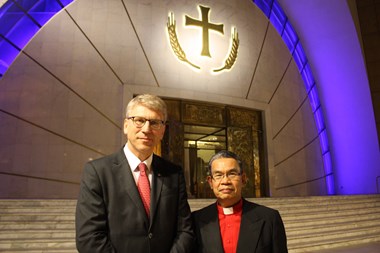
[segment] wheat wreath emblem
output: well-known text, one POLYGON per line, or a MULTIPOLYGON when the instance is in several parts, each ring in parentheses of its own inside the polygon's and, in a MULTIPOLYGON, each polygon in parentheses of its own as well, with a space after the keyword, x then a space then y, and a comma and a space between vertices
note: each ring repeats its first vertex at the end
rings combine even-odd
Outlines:
POLYGON ((239 43, 238 34, 236 30, 236 28, 234 28, 233 32, 231 35, 231 48, 229 54, 229 55, 225 61, 225 65, 221 68, 212 70, 215 72, 219 72, 225 69, 231 69, 231 68, 234 64, 237 58, 239 43))
MULTIPOLYGON (((173 15, 172 11, 168 17, 167 28, 171 47, 174 53, 180 61, 182 61, 190 65, 195 68, 200 69, 200 67, 194 64, 187 59, 186 54, 180 45, 176 31, 176 22, 174 18, 174 13, 173 15)), ((238 34, 236 28, 234 28, 231 37, 231 47, 226 60, 225 61, 224 66, 218 69, 214 69, 213 72, 219 72, 225 70, 231 69, 235 63, 237 58, 239 45, 239 41, 238 34)))
POLYGON ((168 18, 167 28, 169 36, 171 46, 173 51, 179 60, 185 62, 198 69, 200 69, 200 67, 192 63, 188 60, 184 51, 181 47, 176 33, 176 23, 174 19, 174 15, 172 12, 171 14, 168 18))

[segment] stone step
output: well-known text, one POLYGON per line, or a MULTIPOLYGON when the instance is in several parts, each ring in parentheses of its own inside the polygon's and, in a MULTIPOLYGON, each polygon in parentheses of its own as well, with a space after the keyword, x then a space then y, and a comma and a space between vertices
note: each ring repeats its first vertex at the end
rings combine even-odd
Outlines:
POLYGON ((364 196, 361 198, 357 196, 352 196, 352 198, 337 198, 337 196, 329 196, 324 198, 318 197, 312 197, 306 198, 308 197, 292 198, 248 198, 248 200, 261 204, 272 205, 284 206, 288 207, 299 206, 305 206, 305 202, 308 206, 313 205, 332 205, 339 204, 339 205, 343 204, 352 203, 352 204, 359 203, 372 202, 380 198, 376 195, 370 195, 370 197, 364 196))
POLYGON ((75 219, 75 213, 73 212, 69 215, 70 214, 66 214, 60 215, 62 214, 42 213, 38 214, 34 213, 29 215, 27 213, 17 214, 1 214, 0 218, 0 222, 20 222, 24 221, 29 222, 50 221, 74 221, 75 219))
POLYGON ((66 239, 60 239, 54 238, 56 239, 39 239, 21 240, 23 241, 17 240, 7 240, 1 241, 0 246, 0 252, 6 250, 6 251, 15 250, 27 252, 29 249, 36 250, 45 250, 49 249, 51 253, 57 249, 62 250, 62 249, 71 250, 76 250, 75 241, 71 239, 70 240, 66 239))
MULTIPOLYGON (((315 197, 285 198, 248 198, 248 200, 253 202, 280 210, 284 212, 288 211, 292 212, 297 211, 301 208, 304 210, 311 209, 324 209, 328 210, 351 209, 354 207, 361 207, 366 206, 371 207, 376 206, 380 206, 380 198, 376 195, 370 195, 366 196, 360 195, 355 195, 351 197, 336 198, 338 196, 329 196, 326 200, 326 196, 323 198, 319 197, 315 197), (379 200, 376 202, 373 200, 379 200)), ((192 210, 196 210, 210 204, 215 203, 215 199, 190 199, 189 202, 192 210)))
POLYGON ((1 209, 0 214, 19 214, 28 213, 26 214, 35 213, 41 213, 41 211, 44 213, 53 213, 60 214, 67 213, 71 214, 75 212, 75 206, 71 207, 51 207, 47 208, 41 207, 31 207, 27 206, 27 207, 18 206, 16 207, 10 207, 1 209))
POLYGON ((290 228, 285 224, 286 229, 286 233, 288 237, 293 238, 299 238, 303 236, 323 233, 334 232, 344 231, 357 229, 362 228, 380 227, 380 219, 375 220, 373 219, 370 219, 357 222, 344 222, 338 223, 336 222, 328 224, 315 224, 307 226, 302 226, 294 228, 290 228))
POLYGON ((0 225, 0 230, 7 230, 11 231, 12 230, 16 231, 21 230, 38 230, 45 229, 49 230, 56 229, 69 229, 74 230, 75 226, 74 222, 58 221, 42 221, 40 222, 33 222, 35 223, 27 222, 1 222, 0 225))
POLYGON ((16 240, 35 239, 55 239, 53 238, 66 239, 75 240, 75 231, 72 229, 61 230, 57 229, 52 230, 46 229, 41 230, 4 230, 0 231, 0 241, 7 240, 11 240, 18 241, 16 240))
POLYGON ((372 199, 372 201, 362 201, 348 202, 350 201, 334 203, 326 204, 310 203, 304 204, 306 203, 300 203, 296 204, 290 203, 287 205, 276 205, 275 203, 271 204, 269 203, 265 203, 264 205, 277 209, 281 210, 281 211, 290 213, 295 212, 310 211, 310 209, 315 210, 345 210, 358 208, 373 207, 379 207, 380 209, 380 201, 375 203, 372 199))
MULTIPOLYGON (((288 201, 290 202, 276 201, 264 201, 261 199, 248 199, 248 200, 262 205, 269 206, 275 208, 279 208, 283 210, 293 210, 299 208, 299 207, 304 208, 308 207, 313 208, 333 208, 337 207, 347 209, 351 206, 358 206, 362 205, 375 206, 379 206, 378 201, 377 203, 372 199, 361 200, 359 199, 351 201, 350 200, 330 202, 324 203, 326 202, 307 202, 307 200, 300 202, 295 202, 288 201)), ((190 201, 189 202, 192 207, 200 208, 205 206, 211 204, 215 203, 215 201, 190 201)))
POLYGON ((0 251, 0 252, 13 253, 26 253, 24 252, 31 253, 78 253, 78 252, 75 248, 72 248, 68 249, 53 249, 55 250, 47 249, 40 249, 36 250, 32 249, 8 249, 5 251, 0 251))
POLYGON ((60 207, 64 208, 67 207, 75 207, 76 205, 76 200, 72 199, 62 199, 58 200, 42 199, 16 199, 18 200, 10 199, 3 199, 1 200, 0 201, 0 209, 4 208, 16 206, 21 206, 25 207, 27 206, 34 207, 38 207, 38 206, 46 208, 53 207, 53 208, 60 207))
POLYGON ((363 227, 352 229, 348 229, 336 231, 336 230, 332 231, 318 232, 314 233, 310 233, 302 235, 298 235, 297 237, 290 237, 288 240, 288 244, 290 248, 294 244, 301 244, 301 243, 309 245, 317 242, 329 240, 339 240, 344 239, 348 237, 362 237, 378 235, 380 234, 380 226, 371 226, 369 227, 363 227))
MULTIPOLYGON (((367 235, 363 237, 347 237, 343 239, 337 240, 332 240, 330 239, 323 241, 322 240, 317 243, 311 244, 312 243, 302 244, 298 244, 292 245, 290 248, 288 245, 289 253, 297 253, 314 252, 312 253, 318 252, 322 250, 332 249, 336 248, 345 247, 356 245, 361 245, 371 243, 380 242, 380 236, 377 234, 372 236, 368 235, 367 235)), ((378 253, 376 252, 369 252, 368 250, 368 253, 378 253)))
POLYGON ((287 230, 296 230, 301 229, 305 227, 326 226, 333 224, 348 223, 356 223, 360 225, 362 221, 375 220, 379 220, 380 218, 380 214, 378 213, 373 213, 375 214, 371 214, 364 216, 346 216, 338 217, 332 217, 320 219, 312 220, 300 220, 284 221, 285 226, 287 230))
MULTIPOLYGON (((312 212, 293 213, 291 214, 284 213, 280 211, 281 214, 284 220, 288 221, 296 221, 314 219, 328 218, 332 218, 336 217, 339 218, 345 216, 362 216, 374 214, 379 214, 380 212, 380 208, 366 208, 364 209, 353 209, 341 211, 316 211, 316 213, 312 212)), ((362 217, 358 217, 359 219, 362 217)))

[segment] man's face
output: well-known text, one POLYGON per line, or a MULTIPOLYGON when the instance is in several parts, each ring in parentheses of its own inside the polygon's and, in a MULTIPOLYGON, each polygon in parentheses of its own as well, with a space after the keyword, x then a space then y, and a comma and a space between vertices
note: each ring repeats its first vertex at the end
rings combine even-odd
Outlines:
MULTIPOLYGON (((150 126, 150 122, 148 121, 140 128, 135 126, 132 119, 124 119, 124 132, 127 136, 128 141, 127 144, 132 153, 136 155, 142 161, 147 159, 153 152, 155 146, 162 140, 165 130, 165 125, 162 125, 160 129, 152 129, 150 126)), ((142 105, 135 105, 129 113, 128 117, 141 117, 150 120, 165 120, 162 113, 148 108, 142 105)))
POLYGON ((238 164, 236 160, 232 158, 220 158, 213 161, 211 165, 211 176, 208 177, 208 182, 216 197, 219 204, 223 207, 229 207, 234 205, 239 202, 242 196, 242 188, 246 182, 246 176, 244 173, 240 175, 240 169, 238 164), (221 179, 217 180, 219 176, 221 179))

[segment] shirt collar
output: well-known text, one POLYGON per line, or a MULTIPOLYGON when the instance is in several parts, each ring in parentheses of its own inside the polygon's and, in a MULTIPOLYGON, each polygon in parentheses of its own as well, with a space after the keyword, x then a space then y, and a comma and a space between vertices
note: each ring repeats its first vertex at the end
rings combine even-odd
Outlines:
POLYGON ((225 208, 221 206, 217 203, 218 213, 221 214, 228 215, 240 213, 242 210, 242 202, 243 204, 242 198, 238 203, 231 207, 225 208))
POLYGON ((123 150, 128 161, 130 167, 132 171, 134 171, 138 170, 137 168, 140 163, 143 162, 146 164, 149 171, 150 173, 151 169, 151 166, 153 158, 153 153, 144 161, 140 161, 140 159, 132 153, 128 147, 128 145, 124 145, 124 146, 123 150))

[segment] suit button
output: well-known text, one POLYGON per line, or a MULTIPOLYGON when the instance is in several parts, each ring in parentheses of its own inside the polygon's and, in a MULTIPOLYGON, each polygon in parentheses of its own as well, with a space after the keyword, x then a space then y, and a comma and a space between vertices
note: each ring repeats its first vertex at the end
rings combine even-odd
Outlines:
POLYGON ((151 233, 150 234, 149 232, 148 237, 150 240, 153 236, 153 234, 151 233))

